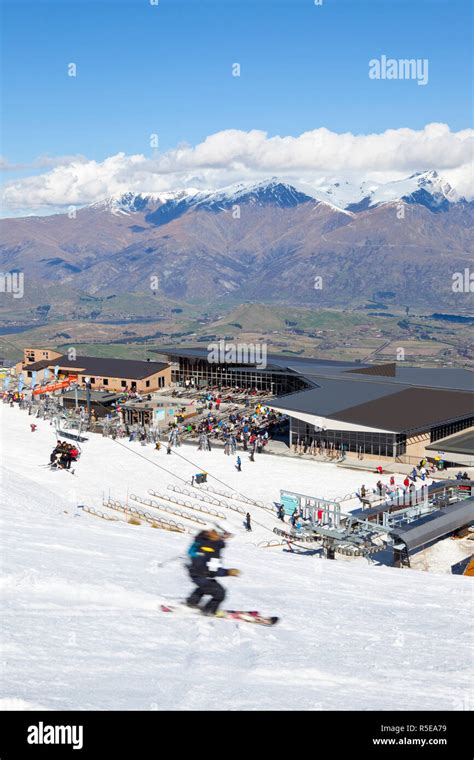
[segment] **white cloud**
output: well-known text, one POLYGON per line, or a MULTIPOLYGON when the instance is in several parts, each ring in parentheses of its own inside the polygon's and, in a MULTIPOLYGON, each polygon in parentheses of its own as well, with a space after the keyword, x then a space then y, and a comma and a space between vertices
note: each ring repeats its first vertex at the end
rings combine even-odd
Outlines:
POLYGON ((15 164, 8 161, 4 156, 0 156, 0 171, 8 172, 11 171, 19 171, 39 169, 50 169, 57 166, 80 162, 86 162, 87 160, 84 156, 80 155, 66 156, 58 156, 52 157, 45 155, 37 157, 34 161, 27 164, 15 164))
POLYGON ((435 169, 452 184, 461 195, 472 198, 472 165, 474 130, 469 129, 452 132, 447 124, 432 123, 419 130, 404 128, 387 130, 381 134, 356 135, 349 133, 334 133, 323 127, 297 136, 270 137, 263 131, 225 130, 209 136, 197 146, 181 145, 163 154, 150 157, 120 153, 99 162, 79 157, 64 157, 63 161, 48 159, 54 167, 49 171, 6 183, 2 192, 4 208, 16 213, 49 211, 67 206, 89 204, 107 196, 128 191, 148 192, 180 189, 184 187, 219 188, 238 181, 263 179, 272 175, 317 186, 328 180, 343 179, 384 182, 400 179, 413 172, 435 169))

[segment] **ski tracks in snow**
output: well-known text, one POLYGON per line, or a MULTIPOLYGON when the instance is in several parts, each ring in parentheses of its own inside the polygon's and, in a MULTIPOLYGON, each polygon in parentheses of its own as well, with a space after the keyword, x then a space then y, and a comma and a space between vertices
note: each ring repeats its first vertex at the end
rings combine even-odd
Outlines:
MULTIPOLYGON (((254 629, 249 624, 228 620, 214 620, 196 615, 173 623, 183 631, 183 640, 188 639, 188 643, 182 659, 179 679, 174 683, 173 705, 168 704, 168 709, 199 710, 205 704, 207 709, 221 709, 224 703, 231 706, 229 699, 231 693, 236 700, 236 709, 245 709, 246 695, 250 692, 252 685, 252 673, 256 668, 262 655, 262 637, 275 638, 268 630, 254 629), (189 639, 189 625, 194 628, 192 643, 189 639)), ((251 700, 249 704, 253 706, 255 701, 251 700)))

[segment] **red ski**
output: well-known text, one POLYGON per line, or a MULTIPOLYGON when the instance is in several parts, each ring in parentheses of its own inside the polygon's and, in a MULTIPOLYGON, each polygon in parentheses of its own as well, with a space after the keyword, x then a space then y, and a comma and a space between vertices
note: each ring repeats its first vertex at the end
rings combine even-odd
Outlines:
MULTIPOLYGON (((218 619, 227 619, 269 626, 274 625, 279 621, 279 617, 275 616, 265 616, 254 610, 218 610, 215 616, 209 616, 218 619)), ((185 605, 173 606, 161 604, 160 607, 162 611, 170 613, 175 612, 179 612, 200 613, 200 610, 191 608, 185 605)))

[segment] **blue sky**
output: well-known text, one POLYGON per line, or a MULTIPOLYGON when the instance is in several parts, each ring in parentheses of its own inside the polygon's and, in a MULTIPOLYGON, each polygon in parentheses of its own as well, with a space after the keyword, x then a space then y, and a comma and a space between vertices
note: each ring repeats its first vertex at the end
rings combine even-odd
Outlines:
POLYGON ((337 131, 364 133, 405 126, 418 128, 431 121, 444 121, 456 130, 470 125, 469 85, 471 32, 468 2, 452 0, 369 0, 326 0, 318 7, 310 0, 273 0, 202 2, 198 0, 162 0, 154 7, 147 0, 95 2, 13 1, 4 3, 4 114, 3 153, 16 162, 26 162, 41 154, 55 155, 79 153, 98 159, 121 150, 130 153, 147 151, 149 133, 158 132, 163 151, 183 141, 195 144, 211 133, 227 128, 262 129, 272 134, 296 134, 321 126, 337 131), (429 58, 431 82, 424 88, 410 82, 373 83, 367 76, 368 60, 384 53, 395 58, 429 58), (65 74, 69 62, 76 62, 79 71, 75 80, 65 74), (231 64, 241 63, 241 77, 231 77, 231 64))
MULTIPOLYGON (((311 0, 162 0, 154 7, 149 0, 60 0, 3 0, 3 154, 12 164, 30 164, 36 157, 81 155, 99 161, 117 153, 152 155, 149 134, 158 133, 161 153, 184 143, 195 145, 210 135, 225 129, 262 130, 269 134, 294 136, 322 127, 338 133, 370 134, 403 127, 420 129, 431 122, 444 122, 454 131, 470 127, 471 62, 471 13, 469 0, 324 0, 320 7, 311 0), (415 81, 373 81, 368 78, 368 60, 382 56, 429 59, 429 85, 419 87, 415 81), (67 77, 67 64, 77 64, 77 77, 67 77), (232 63, 241 65, 241 77, 232 77, 232 63)), ((6 171, 6 180, 25 175, 25 170, 6 171)), ((45 168, 28 168, 30 176, 45 168)))

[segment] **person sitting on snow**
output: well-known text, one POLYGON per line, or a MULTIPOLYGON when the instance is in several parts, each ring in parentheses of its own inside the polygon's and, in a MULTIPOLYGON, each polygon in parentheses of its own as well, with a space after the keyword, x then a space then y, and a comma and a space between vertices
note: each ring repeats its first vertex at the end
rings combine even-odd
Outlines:
POLYGON ((54 450, 52 452, 50 456, 50 464, 53 468, 57 466, 57 460, 59 459, 60 455, 60 451, 58 446, 56 446, 54 450))

